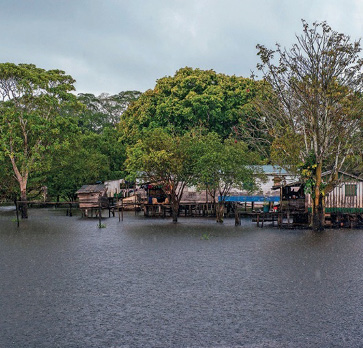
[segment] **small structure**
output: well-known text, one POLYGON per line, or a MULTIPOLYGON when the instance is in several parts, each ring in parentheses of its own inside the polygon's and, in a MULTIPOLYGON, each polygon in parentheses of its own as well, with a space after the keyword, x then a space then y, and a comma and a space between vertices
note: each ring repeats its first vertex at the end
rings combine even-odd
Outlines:
POLYGON ((96 215, 103 209, 109 209, 109 201, 107 197, 107 187, 101 183, 97 185, 85 185, 80 188, 76 193, 78 195, 79 203, 79 207, 81 210, 83 215, 87 217, 90 213, 92 217, 95 210, 96 215))

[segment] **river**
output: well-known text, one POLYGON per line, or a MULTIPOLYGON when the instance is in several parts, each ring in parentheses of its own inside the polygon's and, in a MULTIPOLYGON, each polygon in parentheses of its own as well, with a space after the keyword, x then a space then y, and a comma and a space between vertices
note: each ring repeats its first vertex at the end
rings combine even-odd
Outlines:
POLYGON ((244 219, 241 226, 234 227, 234 219, 227 219, 223 225, 215 223, 213 219, 193 218, 181 218, 176 226, 170 220, 152 219, 126 212, 123 223, 116 218, 104 219, 105 228, 99 229, 97 219, 83 219, 78 215, 69 218, 62 209, 30 209, 28 221, 22 221, 17 229, 14 211, 3 209, 0 214, 0 347, 202 347, 363 347, 363 230, 328 230, 321 235, 305 230, 283 230, 269 227, 259 228, 244 219))

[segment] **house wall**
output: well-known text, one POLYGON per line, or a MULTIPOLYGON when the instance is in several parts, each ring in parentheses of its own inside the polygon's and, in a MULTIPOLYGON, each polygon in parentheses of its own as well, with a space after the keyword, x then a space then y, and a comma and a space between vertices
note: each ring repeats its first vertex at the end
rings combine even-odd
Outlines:
MULTIPOLYGON (((291 183, 297 180, 296 176, 286 174, 268 173, 267 172, 266 177, 267 181, 263 182, 257 178, 257 183, 260 188, 252 193, 248 191, 236 188, 232 188, 228 196, 267 196, 265 197, 279 196, 279 192, 271 188, 276 184, 275 180, 278 176, 282 182, 287 183, 291 183)), ((197 191, 197 189, 194 185, 190 187, 185 187, 182 198, 183 203, 184 202, 194 201, 199 202, 206 202, 206 191, 197 191)), ((208 194, 208 202, 212 202, 212 197, 208 194)))
POLYGON ((258 179, 257 182, 260 187, 261 188, 257 191, 253 193, 265 196, 274 196, 279 195, 278 191, 274 190, 272 190, 272 187, 277 184, 276 179, 276 178, 280 178, 281 182, 285 184, 287 184, 295 182, 298 180, 296 176, 292 175, 285 174, 267 173, 266 176, 267 181, 266 182, 262 182, 262 181, 258 179))
POLYGON ((213 199, 206 191, 206 190, 199 191, 198 192, 196 187, 194 186, 190 186, 192 187, 185 187, 183 193, 181 200, 181 202, 205 202, 207 201, 212 203, 213 199))
POLYGON ((120 185, 124 183, 124 181, 123 179, 119 179, 117 180, 113 180, 105 181, 104 184, 107 188, 107 196, 110 197, 114 197, 114 194, 118 194, 120 191, 120 185))
POLYGON ((79 206, 82 210, 82 208, 87 208, 98 207, 99 203, 100 196, 105 196, 105 193, 107 192, 93 192, 89 193, 79 193, 78 196, 79 202, 79 206))
MULTIPOLYGON (((338 186, 331 192, 327 196, 325 200, 325 208, 358 208, 363 209, 363 181, 351 181, 346 181, 338 186), (349 192, 346 192, 347 185, 356 185, 357 189, 356 191, 356 195, 349 195, 349 192)), ((308 195, 308 204, 310 208, 312 205, 312 200, 310 195, 308 195)))

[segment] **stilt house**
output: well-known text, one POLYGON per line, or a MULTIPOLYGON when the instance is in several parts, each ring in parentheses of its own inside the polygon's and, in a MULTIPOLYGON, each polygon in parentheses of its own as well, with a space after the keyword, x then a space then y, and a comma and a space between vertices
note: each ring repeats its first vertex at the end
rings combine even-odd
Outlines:
POLYGON ((109 204, 107 196, 107 187, 101 183, 97 185, 85 185, 80 188, 76 193, 78 196, 79 202, 79 206, 86 217, 89 211, 106 208, 108 208, 109 204))

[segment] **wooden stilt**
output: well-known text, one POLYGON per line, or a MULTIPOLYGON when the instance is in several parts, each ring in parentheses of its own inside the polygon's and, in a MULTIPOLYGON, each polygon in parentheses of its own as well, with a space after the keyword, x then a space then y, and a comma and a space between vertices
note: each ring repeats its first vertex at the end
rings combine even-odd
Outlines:
POLYGON ((123 210, 124 212, 123 205, 123 201, 122 199, 121 208, 121 221, 123 221, 123 210))
POLYGON ((17 227, 19 227, 19 212, 18 203, 15 199, 16 211, 17 223, 17 227))
POLYGON ((238 207, 236 203, 234 208, 235 218, 235 226, 240 225, 241 225, 241 222, 240 217, 238 213, 238 207))
POLYGON ((99 228, 103 227, 102 226, 102 221, 101 223, 102 219, 102 214, 101 205, 101 201, 99 201, 98 213, 99 217, 98 215, 99 219, 99 228))

